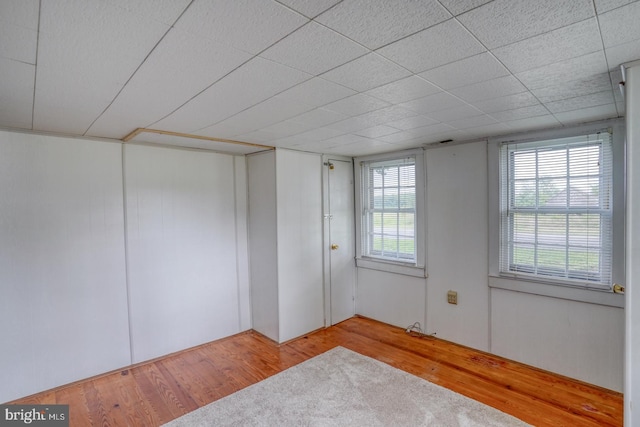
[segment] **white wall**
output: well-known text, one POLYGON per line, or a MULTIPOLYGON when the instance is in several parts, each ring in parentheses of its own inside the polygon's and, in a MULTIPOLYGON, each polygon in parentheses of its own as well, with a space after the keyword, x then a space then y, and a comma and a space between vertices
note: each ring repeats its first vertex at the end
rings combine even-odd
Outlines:
POLYGON ((374 319, 397 326, 406 327, 418 321, 424 328, 425 314, 425 297, 426 287, 424 278, 415 277, 363 268, 357 268, 356 303, 356 313, 374 319))
POLYGON ((275 152, 271 151, 247 156, 248 178, 249 218, 249 246, 251 293, 251 304, 253 329, 275 341, 279 342, 278 275, 277 238, 276 183, 275 152))
POLYGON ((247 247, 247 197, 245 157, 199 151, 126 145, 120 143, 0 131, 0 321, 6 338, 0 350, 0 402, 4 402, 246 330, 251 327, 247 247))
POLYGON ((0 321, 3 333, 0 355, 0 403, 130 364, 125 266, 121 156, 121 144, 7 132, 0 132, 0 321))
POLYGON ((496 354, 534 366, 599 385, 611 389, 621 391, 623 382, 623 365, 622 350, 624 346, 624 314, 622 309, 602 305, 592 304, 492 288, 491 293, 492 317, 492 352, 496 354))
POLYGON ((280 149, 276 151, 277 207, 277 222, 278 238, 277 242, 279 287, 278 292, 278 303, 280 320, 279 341, 283 342, 295 338, 324 326, 323 280, 322 201, 322 160, 320 155, 280 149))
POLYGON ((127 251, 133 363, 143 361, 240 332, 237 262, 235 190, 234 184, 234 156, 207 152, 144 146, 125 145, 125 181, 127 224, 127 251))
POLYGON ((487 165, 486 148, 484 144, 476 143, 426 150, 427 191, 427 292, 426 325, 429 333, 435 332, 438 337, 485 351, 489 350, 489 301, 487 251, 488 244, 487 215, 487 165), (458 293, 458 305, 447 304, 447 293, 450 289, 458 293))

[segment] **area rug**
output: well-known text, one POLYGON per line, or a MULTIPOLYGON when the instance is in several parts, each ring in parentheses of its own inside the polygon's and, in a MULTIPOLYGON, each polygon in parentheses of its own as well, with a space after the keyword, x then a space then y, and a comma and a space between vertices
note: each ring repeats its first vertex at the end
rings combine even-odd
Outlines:
POLYGON ((165 425, 171 427, 216 426, 449 426, 479 427, 496 426, 526 426, 529 425, 500 411, 378 361, 341 347, 337 347, 269 378, 185 415, 165 425))

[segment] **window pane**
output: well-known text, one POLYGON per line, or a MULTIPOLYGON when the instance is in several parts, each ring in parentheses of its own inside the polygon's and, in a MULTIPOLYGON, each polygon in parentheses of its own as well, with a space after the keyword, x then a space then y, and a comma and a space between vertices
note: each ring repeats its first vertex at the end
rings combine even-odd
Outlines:
POLYGON ((533 245, 518 244, 513 246, 512 263, 512 269, 516 271, 532 272, 535 264, 535 249, 533 245))
POLYGON ((512 206, 522 208, 532 208, 536 206, 536 180, 525 180, 513 182, 514 188, 513 201, 512 206))
POLYGON ((540 151, 538 154, 537 164, 538 168, 538 178, 559 177, 563 177, 567 175, 567 149, 553 149, 546 151, 540 151))
POLYGON ((399 168, 400 180, 400 186, 404 186, 415 187, 415 165, 410 165, 406 166, 402 166, 399 168))
POLYGON ((383 183, 384 182, 384 187, 397 187, 399 182, 398 177, 398 168, 396 167, 388 167, 384 169, 383 183))
POLYGON ((567 195, 567 180, 563 178, 559 179, 544 179, 539 181, 538 192, 538 199, 539 207, 566 207, 568 198, 567 195))
POLYGON ((373 202, 372 204, 374 209, 382 209, 383 207, 383 190, 381 189, 374 189, 373 192, 373 202))
POLYGON ((513 214, 512 229, 512 241, 515 243, 535 243, 536 221, 536 214, 518 213, 513 214))
POLYGON ((512 172, 511 176, 516 180, 525 179, 531 179, 536 177, 536 151, 524 151, 522 152, 516 152, 512 154, 512 158, 513 162, 512 172))
POLYGON ((569 153, 570 159, 569 166, 571 175, 573 176, 596 175, 600 173, 600 165, 601 147, 598 143, 597 145, 587 146, 572 148, 569 153))
POLYGON ((572 246, 589 247, 596 248, 601 246, 601 219, 600 215, 594 214, 574 214, 569 216, 569 245, 572 246))
POLYGON ((537 243, 543 245, 547 245, 566 246, 567 220, 567 215, 544 214, 546 215, 538 215, 537 243))
POLYGON ((597 175, 592 177, 578 178, 572 178, 570 182, 570 193, 569 202, 571 207, 598 208, 600 205, 600 179, 597 175))
POLYGON ((538 274, 550 274, 558 276, 565 276, 566 270, 566 249, 550 246, 538 245, 537 258, 538 274))
POLYGON ((399 206, 399 196, 397 188, 385 188, 384 190, 383 203, 383 207, 385 210, 392 209, 397 209, 399 206))

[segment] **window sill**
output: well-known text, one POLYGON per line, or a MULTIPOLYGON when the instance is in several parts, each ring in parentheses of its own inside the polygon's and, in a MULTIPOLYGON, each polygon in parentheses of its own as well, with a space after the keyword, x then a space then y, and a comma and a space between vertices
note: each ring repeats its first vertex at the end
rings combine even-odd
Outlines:
POLYGON ((518 278, 489 276, 489 287, 537 295, 576 301, 581 302, 620 308, 624 308, 625 304, 625 300, 624 295, 602 290, 577 288, 559 285, 555 285, 537 281, 518 278))
POLYGON ((367 258, 356 258, 356 263, 357 267, 387 272, 391 273, 423 278, 427 278, 426 270, 424 267, 420 267, 403 263, 367 258))

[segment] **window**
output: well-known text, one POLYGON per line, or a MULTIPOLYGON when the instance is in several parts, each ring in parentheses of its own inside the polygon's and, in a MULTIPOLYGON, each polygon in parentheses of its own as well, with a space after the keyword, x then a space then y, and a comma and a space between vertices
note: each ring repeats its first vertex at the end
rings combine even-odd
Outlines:
POLYGON ((358 267, 417 277, 426 277, 426 261, 425 250, 426 246, 425 185, 424 150, 420 148, 399 152, 368 156, 355 159, 355 187, 360 194, 356 198, 356 232, 359 237, 356 241, 356 262, 358 267))
POLYGON ((415 156, 398 159, 366 162, 362 162, 363 202, 363 217, 362 222, 364 226, 363 241, 363 255, 370 257, 416 264, 416 165, 415 156))
POLYGON ((500 149, 500 242, 499 267, 501 275, 527 276, 558 282, 577 283, 591 287, 609 288, 612 280, 612 196, 612 150, 611 135, 606 131, 583 136, 523 143, 504 143, 500 149))

